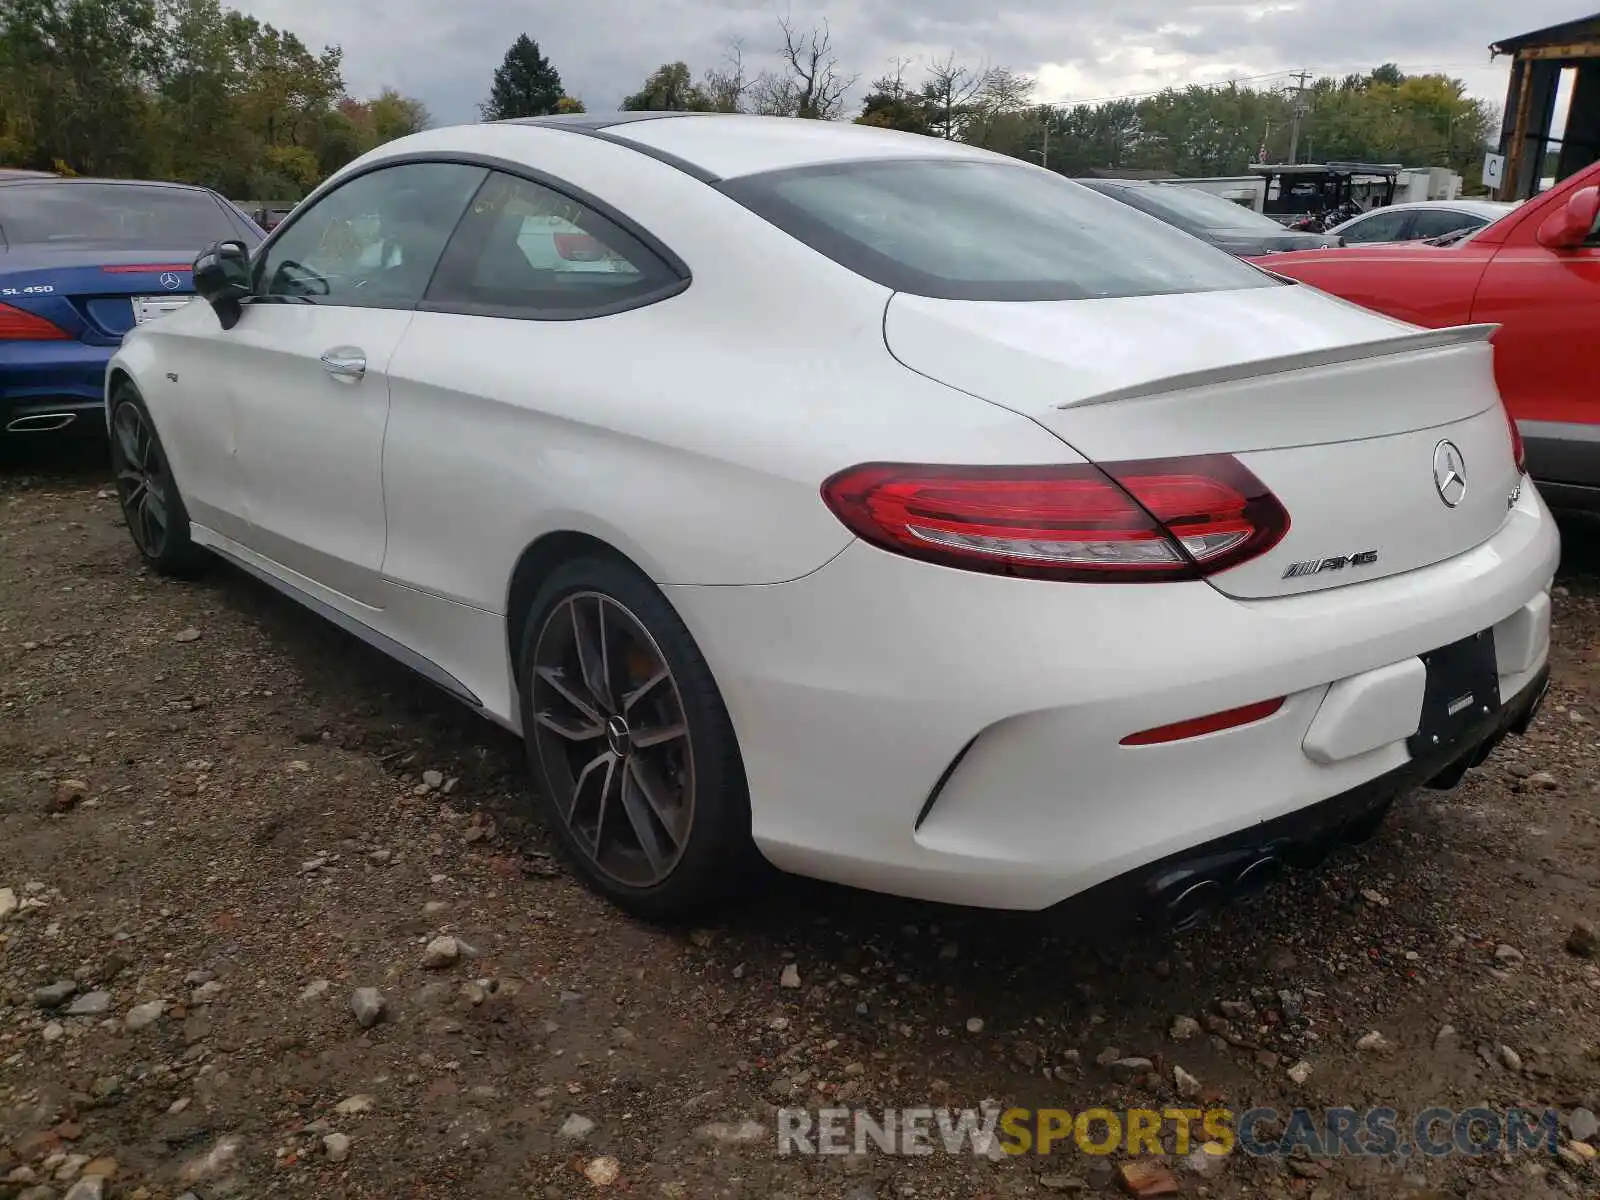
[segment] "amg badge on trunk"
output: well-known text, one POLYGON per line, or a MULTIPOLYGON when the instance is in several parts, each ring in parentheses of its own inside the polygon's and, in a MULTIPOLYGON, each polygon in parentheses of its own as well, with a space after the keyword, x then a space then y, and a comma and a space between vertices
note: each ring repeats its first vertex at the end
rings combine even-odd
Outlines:
POLYGON ((1326 571, 1343 569, 1348 566, 1354 567, 1371 565, 1377 561, 1379 553, 1375 550, 1368 550, 1352 554, 1292 563, 1284 572, 1282 578, 1292 578, 1312 575, 1326 571))

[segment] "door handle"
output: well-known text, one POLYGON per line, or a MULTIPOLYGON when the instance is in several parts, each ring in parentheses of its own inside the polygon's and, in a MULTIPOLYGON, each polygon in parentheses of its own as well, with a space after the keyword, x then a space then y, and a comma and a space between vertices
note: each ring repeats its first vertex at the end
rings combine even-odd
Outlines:
POLYGON ((321 356, 320 361, 325 371, 336 380, 351 383, 360 381, 363 377, 366 369, 366 359, 363 351, 354 347, 337 347, 326 352, 321 356))

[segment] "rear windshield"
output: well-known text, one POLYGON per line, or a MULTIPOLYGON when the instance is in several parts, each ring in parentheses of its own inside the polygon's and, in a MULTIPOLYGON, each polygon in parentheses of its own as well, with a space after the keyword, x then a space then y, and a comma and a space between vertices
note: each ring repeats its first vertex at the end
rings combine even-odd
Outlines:
POLYGON ((917 159, 841 163, 756 174, 724 182, 721 189, 780 228, 857 273, 896 290, 930 297, 965 300, 1032 301, 1141 296, 1274 286, 1277 280, 1168 224, 1054 174, 1019 164, 917 159))
POLYGON ((1174 184, 1154 184, 1143 186, 1107 185, 1105 189, 1124 202, 1167 219, 1186 228, 1216 232, 1245 232, 1260 235, 1285 233, 1283 225, 1225 198, 1191 187, 1174 184))
POLYGON ((205 192, 139 185, 42 182, 38 184, 13 184, 0 188, 0 234, 8 246, 87 243, 134 248, 199 248, 214 241, 239 237, 239 232, 220 205, 205 192))

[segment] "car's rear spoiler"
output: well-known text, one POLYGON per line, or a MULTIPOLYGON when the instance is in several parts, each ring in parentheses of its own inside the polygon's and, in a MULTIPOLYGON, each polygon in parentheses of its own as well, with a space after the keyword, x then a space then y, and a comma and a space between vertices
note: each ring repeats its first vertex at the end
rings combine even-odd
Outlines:
POLYGON ((1488 341, 1500 326, 1486 323, 1404 333, 1396 336, 1324 349, 1284 354, 1159 378, 1061 403, 1055 407, 1066 409, 1133 399, 1347 363, 1488 341))

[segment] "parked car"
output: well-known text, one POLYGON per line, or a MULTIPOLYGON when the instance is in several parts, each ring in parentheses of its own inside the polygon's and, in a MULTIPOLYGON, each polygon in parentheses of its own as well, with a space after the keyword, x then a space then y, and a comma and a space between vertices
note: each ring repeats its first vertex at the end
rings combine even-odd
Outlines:
POLYGON ((1600 284, 1600 166, 1591 166, 1478 230, 1437 246, 1420 243, 1350 247, 1313 255, 1274 256, 1260 265, 1403 321, 1435 328, 1473 324, 1499 326, 1493 338, 1498 386, 1525 439, 1530 470, 1548 499, 1563 505, 1600 508, 1600 284))
POLYGON ((77 428, 102 429, 105 365, 125 332, 192 299, 191 264, 197 249, 222 237, 257 244, 263 235, 238 209, 206 189, 170 183, 38 176, 0 179, 0 434, 17 435, 77 428))
POLYGON ((1154 216, 1235 255, 1251 256, 1340 245, 1338 238, 1288 229, 1281 223, 1217 195, 1186 185, 1127 180, 1084 178, 1075 182, 1154 216))
POLYGON ((106 398, 121 502, 137 550, 154 570, 181 575, 219 555, 364 638, 525 739, 545 816, 583 878, 617 902, 647 913, 681 912, 725 893, 753 862, 884 892, 997 908, 1040 909, 1091 891, 1184 926, 1291 855, 1370 835, 1394 794, 1424 780, 1446 787, 1532 717, 1544 690, 1556 527, 1523 475, 1482 330, 1417 331, 1289 283, 1054 173, 970 146, 879 129, 751 116, 647 113, 536 119, 430 130, 373 150, 326 181, 256 252, 220 243, 195 262, 206 300, 132 332, 111 362, 106 398), (524 249, 528 219, 553 214, 605 247, 618 269, 524 249))
POLYGON ((1340 238, 1347 245, 1371 243, 1394 243, 1432 239, 1466 230, 1478 229, 1514 210, 1516 203, 1469 199, 1410 202, 1369 210, 1331 227, 1327 232, 1340 238))
POLYGON ((278 226, 287 216, 292 208, 262 206, 254 209, 249 213, 251 221, 266 232, 270 232, 278 226))

